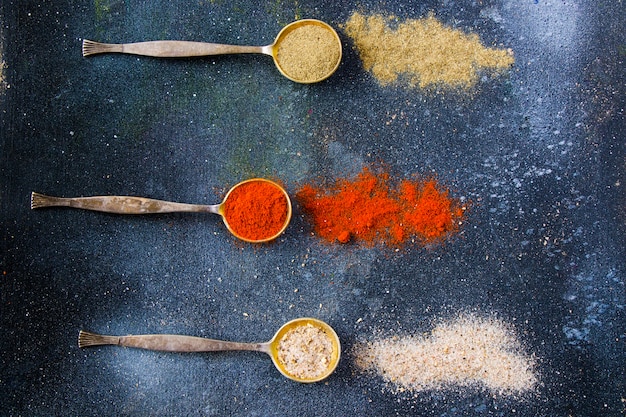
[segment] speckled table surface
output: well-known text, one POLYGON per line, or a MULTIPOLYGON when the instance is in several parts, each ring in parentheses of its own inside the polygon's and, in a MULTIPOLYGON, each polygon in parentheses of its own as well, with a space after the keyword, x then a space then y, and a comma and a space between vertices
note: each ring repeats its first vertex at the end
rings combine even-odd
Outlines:
POLYGON ((339 2, 329 1, 15 1, 0 2, 0 74, 1 162, 0 399, 3 415, 364 415, 430 415, 619 416, 626 409, 625 216, 625 5, 620 1, 593 2, 552 0, 339 2), (397 176, 434 175, 456 196, 473 202, 457 235, 439 245, 393 249, 321 243, 297 203, 287 232, 270 245, 247 245, 230 236, 217 216, 190 214, 129 217, 67 209, 30 210, 30 191, 65 196, 96 195, 134 195, 195 203, 217 203, 230 186, 253 175, 281 179, 290 194, 312 179, 348 176, 382 160, 397 176), (540 384, 528 395, 506 396, 478 387, 423 391, 407 396, 388 391, 381 376, 359 373, 350 352, 355 343, 383 330, 406 334, 427 332, 431 322, 460 312, 494 315, 511 324, 527 352, 536 358, 540 384), (516 63, 505 77, 482 79, 471 94, 442 94, 380 85, 365 71, 349 37, 340 29, 354 10, 413 19, 433 14, 446 25, 477 34, 484 43, 503 45, 514 50, 516 63), (280 376, 267 357, 253 352, 181 355, 111 347, 80 350, 76 342, 79 328, 113 334, 176 333, 239 341, 267 341, 283 323, 298 316, 316 316, 335 327, 345 350, 337 371, 323 383, 302 385, 280 376), (298 85, 281 76, 268 57, 257 55, 168 60, 116 55, 82 58, 82 38, 112 42, 163 39, 180 39, 254 45, 270 44, 282 26, 298 18, 317 18, 337 27, 345 50, 342 65, 328 81, 312 85, 298 85))

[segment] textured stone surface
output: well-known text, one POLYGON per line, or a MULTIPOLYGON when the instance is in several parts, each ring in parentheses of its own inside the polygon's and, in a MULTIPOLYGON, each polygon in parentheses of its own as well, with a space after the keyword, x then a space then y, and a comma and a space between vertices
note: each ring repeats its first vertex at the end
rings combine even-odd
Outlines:
POLYGON ((157 1, 102 1, 1 2, 0 153, 1 216, 0 347, 0 399, 5 415, 448 415, 619 415, 624 412, 625 348, 624 108, 625 10, 621 2, 589 2, 548 0, 359 2, 360 11, 391 13, 402 19, 434 15, 447 25, 477 34, 486 45, 502 45, 515 51, 516 64, 507 76, 483 79, 472 94, 436 93, 381 86, 363 69, 348 37, 339 29, 354 10, 336 1, 157 1), (410 247, 400 251, 319 242, 296 203, 292 223, 283 236, 270 245, 254 246, 234 240, 216 215, 184 214, 127 217, 68 209, 29 210, 30 191, 62 196, 133 195, 200 204, 218 203, 230 186, 253 175, 279 179, 292 195, 304 182, 349 175, 382 161, 399 177, 434 174, 457 197, 472 202, 460 234, 433 248, 410 247), (349 352, 355 342, 383 333, 428 333, 432 321, 463 311, 492 314, 513 325, 526 350, 538 358, 541 386, 525 399, 459 389, 401 397, 383 390, 382 379, 358 373, 349 352), (299 316, 316 316, 335 327, 345 351, 337 371, 324 383, 301 385, 282 377, 265 355, 254 353, 169 354, 110 347, 78 350, 78 329, 107 333, 177 333, 239 341, 267 341, 284 322, 299 316), (337 73, 321 84, 299 86, 281 76, 269 57, 257 55, 171 60, 118 55, 81 57, 81 38, 110 42, 177 39, 256 45, 270 44, 282 26, 298 18, 320 18, 337 28, 344 44, 344 60, 337 73))

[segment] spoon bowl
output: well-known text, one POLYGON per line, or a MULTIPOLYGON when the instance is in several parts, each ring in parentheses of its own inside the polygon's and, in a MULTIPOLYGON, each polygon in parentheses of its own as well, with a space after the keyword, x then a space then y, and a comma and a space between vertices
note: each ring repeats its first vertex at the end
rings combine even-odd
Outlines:
POLYGON ((242 240, 253 243, 261 243, 270 241, 276 238, 286 230, 292 215, 292 207, 290 199, 283 187, 271 180, 260 178, 253 178, 239 183, 232 187, 226 195, 222 203, 214 205, 187 204, 133 196, 107 196, 73 197, 67 198, 50 196, 34 192, 31 193, 31 209, 47 207, 69 207, 87 210, 120 214, 146 214, 184 212, 212 213, 220 215, 227 228, 233 235, 242 240))
POLYGON ((191 57, 246 53, 258 53, 268 55, 272 57, 277 68, 282 75, 291 80, 298 83, 308 84, 323 81, 332 75, 337 69, 341 61, 342 53, 341 41, 336 31, 327 23, 314 19, 303 19, 291 23, 284 27, 279 33, 272 44, 264 46, 255 46, 233 45, 202 42, 167 40, 116 44, 112 43, 103 43, 85 39, 82 43, 82 52, 84 56, 106 53, 121 53, 157 57, 191 57))
POLYGON ((286 377, 302 383, 311 383, 323 380, 333 373, 339 363, 341 352, 340 340, 332 327, 323 321, 313 318, 306 317, 292 320, 283 325, 268 344, 268 352, 276 368, 286 377), (321 343, 314 346, 305 343, 306 337, 299 341, 305 344, 298 346, 298 338, 289 338, 290 334, 296 332, 301 329, 308 329, 306 336, 319 335, 318 341, 326 341, 325 348, 321 343), (309 369, 299 372, 293 370, 295 363, 290 363, 289 359, 295 359, 287 352, 294 347, 298 353, 302 353, 301 358, 309 359, 309 369), (288 345, 284 344, 288 340, 288 345))
POLYGON ((232 187, 227 193, 223 201, 219 206, 217 210, 228 230, 235 236, 242 240, 253 243, 261 243, 270 241, 282 234, 289 224, 292 214, 292 207, 290 199, 286 191, 278 184, 270 180, 259 178, 253 178, 239 183, 232 187), (264 190, 264 199, 259 199, 258 196, 247 190, 251 185, 264 190), (259 220, 263 227, 263 234, 256 234, 250 233, 251 227, 257 229, 259 220), (238 210, 230 210, 239 201, 244 201, 246 206, 252 211, 244 211, 242 207, 234 207, 238 210))
POLYGON ((312 19, 304 19, 290 23, 280 31, 271 47, 272 55, 275 64, 282 75, 295 82, 308 84, 320 82, 330 77, 339 67, 342 56, 342 48, 341 41, 336 31, 329 25, 323 21, 312 19), (315 40, 321 45, 319 49, 315 50, 311 43, 315 40), (297 63, 289 57, 297 54, 297 63))
POLYGON ((305 317, 289 321, 281 327, 270 341, 262 343, 247 343, 224 341, 184 335, 154 334, 119 336, 104 335, 83 331, 79 332, 78 344, 80 348, 103 345, 114 345, 159 351, 176 352, 244 351, 255 351, 267 353, 276 367, 283 376, 301 383, 312 383, 321 381, 333 373, 339 362, 341 354, 341 348, 339 338, 331 326, 324 322, 314 318, 305 317), (302 371, 292 371, 295 363, 288 363, 289 358, 297 357, 301 363, 307 363, 309 368, 302 371), (297 333, 303 333, 299 336, 291 337, 297 333))

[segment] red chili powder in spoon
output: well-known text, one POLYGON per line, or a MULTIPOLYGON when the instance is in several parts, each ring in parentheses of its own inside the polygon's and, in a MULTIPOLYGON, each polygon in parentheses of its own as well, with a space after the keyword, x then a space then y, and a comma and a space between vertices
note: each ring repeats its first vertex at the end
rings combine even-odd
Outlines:
POLYGON ((282 189, 267 181, 258 180, 243 183, 235 187, 229 194, 224 203, 224 216, 231 230, 239 237, 252 241, 260 241, 273 237, 279 233, 285 225, 289 211, 289 203, 282 189))
POLYGON ((463 209, 458 201, 450 197, 448 191, 439 186, 433 178, 425 181, 413 180, 401 180, 394 189, 389 173, 385 172, 375 174, 366 168, 354 179, 338 179, 333 187, 327 188, 318 187, 312 184, 306 184, 297 192, 296 197, 306 213, 310 214, 316 235, 328 241, 346 243, 353 240, 371 244, 381 243, 391 245, 398 245, 411 239, 426 243, 439 240, 455 230, 463 215, 463 209))

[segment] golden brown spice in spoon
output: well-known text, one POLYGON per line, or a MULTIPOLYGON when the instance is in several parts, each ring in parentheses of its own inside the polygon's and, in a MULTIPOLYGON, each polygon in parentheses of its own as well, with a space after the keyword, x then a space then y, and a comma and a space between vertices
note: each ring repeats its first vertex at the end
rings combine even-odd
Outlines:
POLYGON ((102 43, 84 39, 82 51, 84 56, 106 53, 120 53, 169 58, 206 56, 243 53, 259 53, 271 56, 281 74, 295 82, 308 84, 322 81, 331 76, 336 70, 341 62, 342 50, 341 41, 335 30, 329 25, 324 22, 314 19, 303 19, 290 23, 281 30, 272 44, 261 46, 232 45, 203 42, 168 40, 126 43, 102 43))

